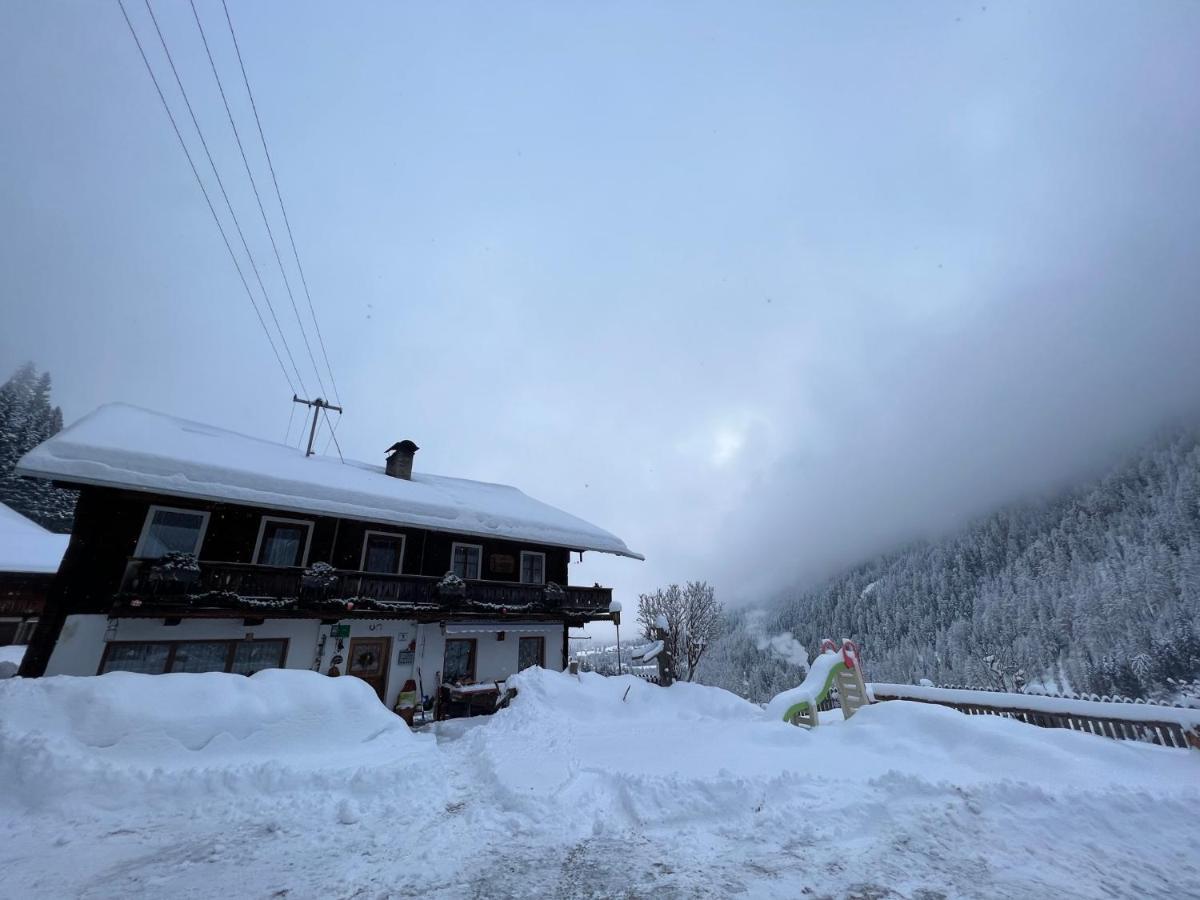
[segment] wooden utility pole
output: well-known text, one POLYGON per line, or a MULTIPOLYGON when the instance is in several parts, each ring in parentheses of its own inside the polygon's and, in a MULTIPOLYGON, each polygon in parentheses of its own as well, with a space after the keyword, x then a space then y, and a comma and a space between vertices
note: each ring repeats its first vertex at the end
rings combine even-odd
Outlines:
POLYGON ((313 455, 313 446, 319 417, 322 410, 333 410, 339 413, 343 411, 341 407, 332 404, 319 397, 312 400, 301 399, 294 393, 293 402, 313 408, 313 418, 307 448, 306 457, 313 455))

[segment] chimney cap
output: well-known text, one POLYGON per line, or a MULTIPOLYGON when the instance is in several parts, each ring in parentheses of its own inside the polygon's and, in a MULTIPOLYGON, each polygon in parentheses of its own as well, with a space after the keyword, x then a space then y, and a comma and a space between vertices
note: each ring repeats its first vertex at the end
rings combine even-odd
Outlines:
POLYGON ((420 449, 413 441, 407 439, 396 443, 389 447, 385 452, 389 454, 399 451, 410 453, 414 453, 420 449))

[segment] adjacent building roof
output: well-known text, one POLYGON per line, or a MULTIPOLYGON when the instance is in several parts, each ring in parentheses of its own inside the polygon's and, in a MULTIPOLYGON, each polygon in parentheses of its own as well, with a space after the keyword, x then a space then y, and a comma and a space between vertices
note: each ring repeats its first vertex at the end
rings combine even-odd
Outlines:
POLYGON ((50 532, 4 504, 0 502, 0 572, 33 573, 55 573, 58 569, 70 539, 70 535, 50 532))
POLYGON ((120 403, 104 405, 26 454, 18 464, 17 473, 56 480, 328 515, 601 552, 640 559, 620 538, 583 520, 534 499, 514 487, 414 472, 411 481, 387 476, 380 465, 317 456, 307 457, 295 448, 120 403))

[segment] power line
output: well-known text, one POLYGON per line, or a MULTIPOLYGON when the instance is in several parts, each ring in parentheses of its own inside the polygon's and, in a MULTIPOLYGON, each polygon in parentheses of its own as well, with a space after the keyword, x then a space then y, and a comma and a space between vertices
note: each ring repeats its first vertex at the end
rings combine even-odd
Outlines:
POLYGON ((288 218, 264 132, 254 99, 226 1, 222 0, 223 7, 246 89, 249 98, 276 194, 307 301, 335 398, 340 405, 341 400, 333 374, 322 333, 319 326, 306 277, 303 270, 293 232, 288 218))
POLYGON ((230 200, 189 99, 149 0, 144 1, 173 74, 214 175, 262 293, 287 355, 302 391, 308 393, 270 299, 230 200))
POLYGON ((291 303, 305 346, 322 394, 327 394, 321 373, 310 344, 280 253, 255 180, 232 112, 201 21, 194 0, 189 0, 190 5, 230 124, 265 227, 291 303))
POLYGON ((329 419, 327 408, 323 408, 322 411, 324 414, 326 420, 326 424, 329 426, 332 438, 340 460, 344 465, 344 458, 338 441, 336 437, 336 431, 329 419))
POLYGON ((295 392, 295 387, 251 290, 206 188, 204 184, 156 76, 124 6, 123 0, 118 0, 119 6, 145 66, 195 178, 233 263, 250 302, 269 342, 273 353, 290 388, 295 392))

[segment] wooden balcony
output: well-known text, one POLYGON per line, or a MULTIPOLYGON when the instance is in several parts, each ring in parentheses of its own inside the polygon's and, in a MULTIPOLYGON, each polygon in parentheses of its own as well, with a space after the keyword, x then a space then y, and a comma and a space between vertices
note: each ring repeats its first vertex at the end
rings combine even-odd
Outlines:
POLYGON ((307 577, 304 569, 233 563, 200 561, 198 573, 167 573, 156 571, 155 560, 130 558, 117 601, 122 607, 227 608, 250 610, 304 612, 326 616, 459 612, 478 614, 564 613, 577 618, 607 618, 612 589, 597 586, 580 587, 477 580, 464 580, 459 588, 444 585, 440 577, 335 571, 322 578, 307 577))

